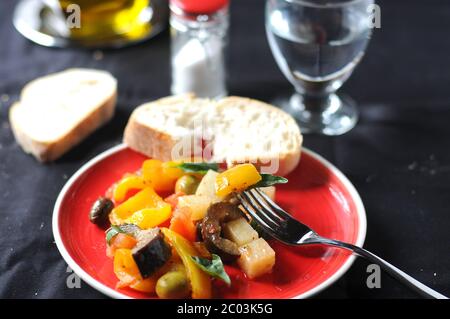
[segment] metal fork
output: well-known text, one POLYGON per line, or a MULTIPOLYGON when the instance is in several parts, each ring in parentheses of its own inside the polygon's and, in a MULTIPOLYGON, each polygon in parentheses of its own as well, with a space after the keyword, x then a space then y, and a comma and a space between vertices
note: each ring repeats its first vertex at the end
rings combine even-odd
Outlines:
POLYGON ((423 284, 391 264, 372 253, 360 247, 347 243, 319 236, 315 231, 295 219, 288 213, 271 200, 265 193, 258 189, 254 188, 238 194, 237 195, 245 211, 261 226, 263 230, 276 239, 286 244, 291 245, 323 244, 345 249, 349 250, 360 256, 365 258, 372 262, 377 264, 389 274, 410 288, 427 298, 448 299, 448 298, 423 284))

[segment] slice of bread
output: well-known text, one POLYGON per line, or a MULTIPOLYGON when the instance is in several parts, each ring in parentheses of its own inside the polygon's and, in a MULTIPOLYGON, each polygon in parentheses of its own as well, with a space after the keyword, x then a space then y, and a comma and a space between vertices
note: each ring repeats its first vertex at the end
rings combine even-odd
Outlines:
POLYGON ((10 108, 9 117, 14 136, 25 152, 32 154, 40 161, 45 162, 55 160, 81 141, 95 130, 111 119, 114 113, 117 93, 117 80, 110 74, 103 71, 88 69, 69 69, 65 71, 45 76, 32 81, 25 86, 22 91, 20 101, 16 103, 10 108))
POLYGON ((294 119, 289 115, 280 109, 265 103, 247 98, 237 97, 228 97, 218 101, 198 98, 192 95, 185 95, 165 98, 139 106, 131 115, 124 134, 124 141, 129 147, 150 157, 166 160, 173 160, 200 156, 204 159, 217 162, 226 162, 228 167, 238 163, 251 162, 259 166, 262 172, 282 175, 286 175, 296 167, 299 161, 302 141, 300 130, 294 119))

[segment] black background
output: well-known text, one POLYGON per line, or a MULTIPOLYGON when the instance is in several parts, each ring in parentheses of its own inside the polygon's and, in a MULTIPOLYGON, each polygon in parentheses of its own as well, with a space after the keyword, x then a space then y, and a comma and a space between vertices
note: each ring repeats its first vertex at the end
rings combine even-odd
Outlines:
MULTIPOLYGON (((0 135, 0 298, 104 298, 84 282, 81 289, 66 288, 67 266, 56 249, 51 230, 51 214, 56 197, 67 179, 86 161, 119 142, 129 114, 138 103, 168 95, 170 83, 169 62, 169 32, 165 33, 144 44, 117 51, 104 51, 102 61, 95 60, 93 51, 48 49, 33 44, 23 38, 13 29, 11 18, 15 0, 1 0, 0 5, 0 135), (23 153, 13 139, 7 118, 8 108, 17 99, 22 86, 35 77, 67 68, 80 66, 110 70, 119 80, 119 99, 117 116, 112 121, 55 163, 44 166, 23 153)), ((308 135, 304 138, 306 146, 322 154, 346 174, 359 191, 367 210, 368 230, 365 246, 438 291, 450 296, 450 19, 450 2, 434 0, 379 0, 382 10, 382 28, 375 32, 365 58, 342 89, 360 103, 361 119, 356 128, 346 135, 334 138, 308 135)), ((269 101, 280 94, 289 93, 291 88, 276 66, 265 38, 262 0, 234 0, 231 9, 231 30, 229 84, 230 93, 269 101)), ((319 294, 316 298, 413 298, 418 297, 384 274, 381 289, 368 289, 365 284, 367 263, 359 258, 350 270, 333 286, 319 294)))

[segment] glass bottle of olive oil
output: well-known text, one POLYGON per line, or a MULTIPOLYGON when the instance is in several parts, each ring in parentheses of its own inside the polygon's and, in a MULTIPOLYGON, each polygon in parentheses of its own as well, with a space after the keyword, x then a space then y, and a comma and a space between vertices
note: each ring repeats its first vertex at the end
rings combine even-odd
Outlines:
POLYGON ((70 6, 74 4, 80 7, 80 28, 70 28, 70 37, 76 39, 89 39, 90 41, 101 40, 119 36, 132 40, 145 37, 151 30, 151 24, 149 23, 151 12, 148 12, 150 3, 150 0, 58 0, 63 13, 68 17, 71 13, 70 6))

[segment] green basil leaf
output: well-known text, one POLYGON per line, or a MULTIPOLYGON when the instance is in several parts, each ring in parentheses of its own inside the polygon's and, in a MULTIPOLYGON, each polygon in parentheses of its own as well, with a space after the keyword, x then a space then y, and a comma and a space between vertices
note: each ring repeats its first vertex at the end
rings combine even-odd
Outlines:
POLYGON ((262 178, 261 181, 260 181, 251 187, 257 187, 257 188, 261 187, 265 187, 272 186, 276 184, 284 184, 288 182, 288 179, 287 179, 283 177, 270 174, 260 174, 262 178))
POLYGON ((231 285, 231 281, 229 277, 224 268, 221 258, 217 254, 212 254, 212 260, 195 256, 191 256, 192 259, 200 269, 215 278, 217 278, 225 282, 228 286, 231 285))
POLYGON ((176 166, 177 167, 188 173, 195 173, 206 174, 208 170, 212 170, 217 171, 219 170, 219 166, 218 163, 210 163, 203 162, 199 163, 182 163, 176 166))
POLYGON ((136 238, 138 232, 141 230, 137 225, 131 224, 123 224, 121 225, 112 225, 106 232, 106 241, 109 246, 109 244, 113 237, 120 233, 123 233, 131 235, 136 238))

